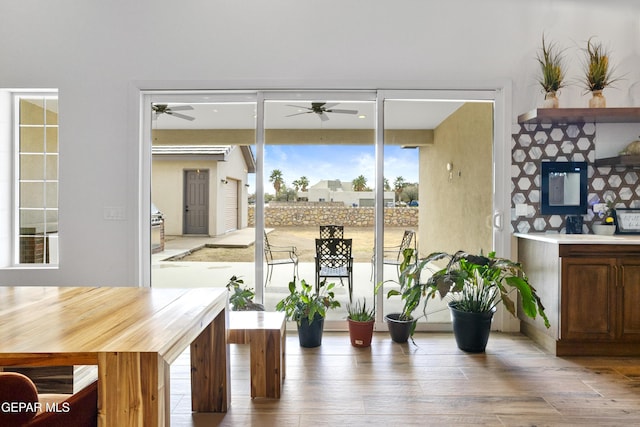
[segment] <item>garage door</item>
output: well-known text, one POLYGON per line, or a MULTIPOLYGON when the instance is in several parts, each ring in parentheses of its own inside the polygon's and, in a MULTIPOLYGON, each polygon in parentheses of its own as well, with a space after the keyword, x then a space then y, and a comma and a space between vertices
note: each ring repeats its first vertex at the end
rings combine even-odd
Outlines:
POLYGON ((225 232, 236 230, 238 229, 238 182, 239 181, 227 178, 227 184, 224 185, 224 199, 225 205, 224 209, 225 227, 225 232))

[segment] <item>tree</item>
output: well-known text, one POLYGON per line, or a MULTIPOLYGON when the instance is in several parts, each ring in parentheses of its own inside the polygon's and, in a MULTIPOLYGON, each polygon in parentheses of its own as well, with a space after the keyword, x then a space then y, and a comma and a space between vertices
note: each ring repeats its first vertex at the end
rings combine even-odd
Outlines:
POLYGON ((399 200, 400 202, 400 196, 404 188, 407 184, 403 177, 402 176, 398 176, 394 181, 394 191, 396 194, 398 202, 399 200))
POLYGON ((293 181, 292 183, 296 191, 307 191, 307 188, 309 184, 309 179, 305 176, 303 176, 298 179, 293 181))
POLYGON ((269 180, 269 181, 273 183, 273 186, 276 193, 276 197, 280 192, 282 185, 283 187, 284 181, 282 176, 282 172, 278 169, 274 169, 271 173, 269 180))
POLYGON ((386 178, 383 178, 383 187, 385 191, 391 191, 391 187, 388 178, 384 177, 386 178))
POLYGON ((354 191, 366 191, 367 185, 366 187, 367 179, 362 175, 361 175, 352 181, 352 184, 354 191))

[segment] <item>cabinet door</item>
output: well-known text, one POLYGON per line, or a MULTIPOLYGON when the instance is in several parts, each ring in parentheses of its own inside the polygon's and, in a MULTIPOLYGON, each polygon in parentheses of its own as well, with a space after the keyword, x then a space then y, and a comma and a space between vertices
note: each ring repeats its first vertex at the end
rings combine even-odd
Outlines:
POLYGON ((578 258, 568 257, 562 259, 561 322, 561 339, 592 340, 614 340, 616 335, 615 326, 616 282, 615 275, 616 259, 598 258, 578 258))
POLYGON ((620 321, 621 323, 621 338, 627 340, 640 341, 640 258, 622 258, 619 262, 618 272, 619 276, 620 295, 619 304, 621 315, 620 321))

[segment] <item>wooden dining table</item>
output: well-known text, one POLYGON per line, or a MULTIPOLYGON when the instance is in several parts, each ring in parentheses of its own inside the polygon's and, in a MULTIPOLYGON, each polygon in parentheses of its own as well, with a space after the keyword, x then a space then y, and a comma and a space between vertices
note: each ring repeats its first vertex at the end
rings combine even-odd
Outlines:
POLYGON ((98 425, 102 427, 154 426, 168 426, 170 421, 170 365, 190 345, 191 369, 192 410, 199 412, 226 412, 229 404, 229 349, 226 338, 227 319, 227 290, 218 288, 172 289, 159 289, 124 287, 0 287, 0 366, 45 366, 98 365, 98 425))

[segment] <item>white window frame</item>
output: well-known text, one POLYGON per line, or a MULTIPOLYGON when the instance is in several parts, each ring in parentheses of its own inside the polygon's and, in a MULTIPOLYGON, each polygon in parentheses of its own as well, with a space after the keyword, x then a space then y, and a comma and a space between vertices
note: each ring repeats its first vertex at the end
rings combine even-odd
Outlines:
MULTIPOLYGON (((20 139, 21 127, 30 127, 20 124, 20 101, 24 99, 35 99, 54 100, 58 101, 58 90, 28 90, 12 92, 12 149, 13 153, 12 180, 13 184, 12 199, 12 265, 22 268, 58 268, 59 262, 58 249, 58 231, 53 235, 48 235, 45 214, 44 234, 49 236, 49 248, 55 247, 55 250, 50 251, 50 263, 20 263, 20 252, 21 228, 20 219, 21 211, 25 210, 20 203, 20 185, 22 181, 20 175, 20 156, 25 153, 21 152, 20 139), (51 245, 52 239, 56 242, 51 245)), ((43 180, 24 180, 24 182, 55 182, 58 187, 55 208, 47 207, 46 200, 47 194, 43 191, 43 211, 56 211, 59 218, 59 142, 56 153, 47 153, 46 134, 45 130, 43 150, 44 160, 43 166, 46 172, 47 156, 56 156, 57 179, 47 179, 46 174, 43 180)), ((41 125, 36 125, 32 127, 47 127, 59 129, 59 121, 54 126, 45 122, 41 125)))

